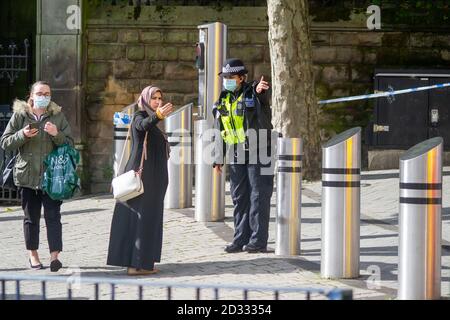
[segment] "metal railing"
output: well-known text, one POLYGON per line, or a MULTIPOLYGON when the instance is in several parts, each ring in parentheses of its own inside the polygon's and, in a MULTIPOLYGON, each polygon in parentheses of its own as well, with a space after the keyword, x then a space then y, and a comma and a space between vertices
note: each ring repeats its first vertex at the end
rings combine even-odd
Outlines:
POLYGON ((62 276, 42 276, 12 275, 0 274, 1 291, 0 300, 7 300, 8 296, 6 286, 7 282, 15 282, 15 287, 14 300, 21 300, 22 296, 21 289, 21 283, 25 281, 38 282, 41 284, 40 295, 41 300, 47 300, 47 282, 67 283, 67 292, 66 299, 70 300, 74 299, 73 290, 73 284, 79 285, 84 284, 93 285, 93 296, 95 300, 100 300, 100 285, 107 285, 110 289, 110 300, 116 300, 116 291, 118 286, 132 286, 137 288, 136 299, 140 300, 144 300, 144 288, 149 287, 158 288, 162 288, 166 290, 166 299, 171 301, 174 297, 174 289, 192 289, 195 296, 195 300, 201 300, 203 291, 210 290, 214 293, 214 300, 220 300, 219 294, 221 290, 242 291, 242 300, 250 300, 249 296, 250 292, 271 292, 274 300, 284 299, 282 294, 295 293, 303 293, 306 300, 310 300, 313 294, 319 295, 331 300, 350 300, 354 297, 351 289, 341 289, 337 288, 329 289, 293 287, 246 286, 236 285, 197 284, 193 283, 188 284, 180 283, 161 282, 136 279, 137 280, 118 279, 102 277, 62 276))
POLYGON ((110 5, 122 5, 127 4, 130 6, 144 6, 156 5, 161 6, 165 5, 178 6, 220 6, 229 5, 234 6, 263 7, 267 5, 266 0, 249 0, 245 1, 237 0, 110 0, 110 5))
POLYGON ((24 39, 23 52, 20 52, 19 47, 16 43, 12 42, 5 44, 0 44, 0 80, 4 77, 9 79, 9 83, 12 85, 19 76, 19 72, 27 72, 29 63, 29 49, 30 45, 28 39, 24 39), (8 51, 5 54, 4 51, 8 51))

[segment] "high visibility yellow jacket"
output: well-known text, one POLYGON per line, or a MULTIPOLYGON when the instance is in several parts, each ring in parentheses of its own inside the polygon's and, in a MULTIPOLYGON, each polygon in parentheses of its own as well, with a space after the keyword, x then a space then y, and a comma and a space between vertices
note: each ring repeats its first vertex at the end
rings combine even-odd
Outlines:
POLYGON ((270 132, 273 127, 271 121, 271 111, 269 101, 270 91, 264 91, 259 95, 256 90, 257 81, 251 83, 243 82, 240 88, 237 92, 232 92, 225 90, 222 91, 218 99, 215 103, 212 111, 214 118, 214 127, 220 134, 215 136, 215 157, 214 164, 223 164, 225 155, 228 147, 237 144, 246 144, 247 129, 263 130, 267 130, 267 136, 269 141, 263 144, 249 145, 245 147, 248 152, 258 152, 260 147, 270 147, 270 132))

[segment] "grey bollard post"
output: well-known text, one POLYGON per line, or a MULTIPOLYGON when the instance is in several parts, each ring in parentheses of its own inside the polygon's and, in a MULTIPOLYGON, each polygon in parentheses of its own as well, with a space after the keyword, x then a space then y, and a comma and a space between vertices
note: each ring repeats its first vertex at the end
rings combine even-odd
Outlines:
POLYGON ((355 127, 335 136, 322 147, 322 238, 321 261, 321 277, 326 278, 355 278, 359 276, 360 249, 360 178, 361 156, 361 128, 355 127))
POLYGON ((414 146, 404 153, 400 158, 400 199, 399 234, 398 299, 439 299, 441 295, 441 235, 442 181, 442 158, 443 138, 437 137, 425 141, 414 146))
POLYGON ((192 127, 192 113, 193 103, 184 106, 165 119, 165 127, 171 149, 170 157, 168 163, 168 168, 169 182, 164 201, 165 208, 170 209, 174 209, 187 208, 192 206, 192 127))
POLYGON ((301 171, 302 163, 302 142, 300 138, 283 138, 279 137, 277 144, 277 156, 278 160, 277 169, 277 210, 276 223, 277 227, 276 232, 276 246, 275 255, 300 255, 300 244, 301 236, 300 232, 301 220, 301 189, 302 175, 301 171))
POLYGON ((113 166, 114 176, 116 176, 123 172, 131 151, 130 137, 126 142, 127 133, 130 125, 131 118, 130 114, 123 112, 116 112, 114 115, 114 153, 113 166), (122 157, 122 153, 124 153, 122 163, 120 163, 122 157))
POLYGON ((195 161, 196 165, 195 178, 195 220, 199 222, 213 222, 225 220, 225 177, 226 175, 225 166, 222 167, 222 173, 218 174, 212 166, 214 149, 213 138, 214 134, 213 130, 209 125, 207 120, 199 120, 195 122, 195 161))

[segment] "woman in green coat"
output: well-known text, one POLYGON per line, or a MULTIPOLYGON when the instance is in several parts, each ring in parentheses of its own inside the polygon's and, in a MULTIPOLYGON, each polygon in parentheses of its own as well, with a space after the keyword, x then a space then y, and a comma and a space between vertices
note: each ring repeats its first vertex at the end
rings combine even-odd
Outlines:
POLYGON ((13 173, 14 182, 21 192, 22 206, 25 215, 24 220, 24 232, 26 248, 29 252, 29 264, 32 269, 43 269, 38 253, 39 241, 39 225, 41 213, 41 207, 43 205, 51 258, 50 268, 53 272, 57 271, 63 266, 58 257, 62 249, 62 230, 60 209, 62 202, 50 198, 47 194, 43 193, 41 188, 44 171, 44 160, 54 148, 63 144, 68 140, 71 141, 70 127, 64 115, 61 111, 61 107, 51 101, 51 90, 49 84, 39 80, 31 88, 30 97, 28 101, 15 100, 13 108, 14 112, 0 140, 1 147, 7 151, 18 151, 13 173))

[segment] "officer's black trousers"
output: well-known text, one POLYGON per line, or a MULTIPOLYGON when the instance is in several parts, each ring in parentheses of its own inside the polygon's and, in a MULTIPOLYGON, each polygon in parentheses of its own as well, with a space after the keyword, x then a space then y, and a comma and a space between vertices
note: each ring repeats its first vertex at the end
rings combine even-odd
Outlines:
POLYGON ((240 246, 249 244, 259 248, 266 248, 267 244, 270 214, 270 201, 273 190, 273 173, 265 174, 268 168, 264 168, 261 164, 230 164, 230 180, 231 194, 234 206, 234 222, 235 230, 233 243, 240 246))
POLYGON ((60 209, 61 207, 62 201, 53 200, 46 194, 39 190, 35 190, 28 188, 22 188, 21 194, 22 198, 22 206, 25 216, 23 223, 26 248, 28 250, 37 250, 39 247, 39 233, 40 229, 41 207, 44 206, 44 214, 47 230, 47 236, 50 252, 58 251, 62 251, 62 230, 60 209))

